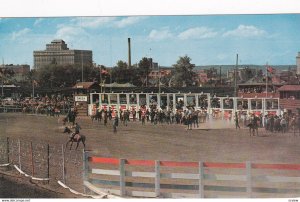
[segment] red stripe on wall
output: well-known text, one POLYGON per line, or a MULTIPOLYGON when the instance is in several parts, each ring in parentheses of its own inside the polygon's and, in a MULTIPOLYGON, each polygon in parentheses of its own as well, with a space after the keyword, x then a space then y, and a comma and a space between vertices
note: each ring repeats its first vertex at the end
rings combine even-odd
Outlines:
POLYGON ((211 168, 244 168, 246 167, 244 163, 218 163, 204 162, 204 167, 211 168))
POLYGON ((254 164, 253 162, 252 167, 252 168, 257 169, 271 169, 288 170, 300 170, 300 164, 254 164))
POLYGON ((177 167, 198 167, 199 165, 199 163, 197 162, 182 162, 166 161, 160 161, 160 165, 162 166, 177 167))
POLYGON ((155 165, 155 161, 151 160, 126 160, 126 164, 130 165, 134 165, 147 166, 153 166, 155 165))
POLYGON ((118 165, 119 163, 119 159, 112 158, 108 158, 94 157, 88 157, 88 161, 93 163, 97 163, 110 164, 114 164, 118 165))

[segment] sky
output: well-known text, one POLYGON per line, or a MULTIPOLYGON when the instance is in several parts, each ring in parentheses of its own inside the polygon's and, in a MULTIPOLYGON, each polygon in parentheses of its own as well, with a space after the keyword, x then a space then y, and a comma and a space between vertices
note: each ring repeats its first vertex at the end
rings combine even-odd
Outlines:
POLYGON ((6 64, 28 64, 33 67, 33 50, 46 50, 46 45, 55 39, 63 39, 67 44, 69 49, 92 50, 94 63, 110 67, 116 65, 117 61, 122 60, 128 62, 128 48, 127 39, 131 38, 131 55, 132 64, 138 63, 143 57, 150 57, 161 66, 171 66, 176 63, 179 57, 187 55, 191 58, 193 65, 231 65, 236 63, 236 54, 239 54, 239 64, 272 65, 295 65, 297 55, 300 50, 300 14, 268 14, 256 15, 219 15, 157 16, 91 17, 44 17, 40 18, 34 17, 29 18, 19 17, 12 18, 6 17, 0 18, 0 56, 6 64))

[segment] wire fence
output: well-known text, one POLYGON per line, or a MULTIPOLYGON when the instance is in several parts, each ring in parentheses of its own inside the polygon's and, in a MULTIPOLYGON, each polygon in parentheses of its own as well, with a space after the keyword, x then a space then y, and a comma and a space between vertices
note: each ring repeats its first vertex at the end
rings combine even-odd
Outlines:
POLYGON ((41 179, 45 179, 51 186, 58 187, 57 181, 59 180, 63 182, 79 192, 83 190, 82 174, 83 164, 83 155, 82 151, 78 150, 72 150, 66 149, 65 145, 53 144, 49 144, 44 142, 36 141, 25 141, 18 139, 8 138, 4 137, 0 137, 0 165, 4 165, 9 163, 12 166, 16 165, 18 168, 28 175, 37 178, 41 179))

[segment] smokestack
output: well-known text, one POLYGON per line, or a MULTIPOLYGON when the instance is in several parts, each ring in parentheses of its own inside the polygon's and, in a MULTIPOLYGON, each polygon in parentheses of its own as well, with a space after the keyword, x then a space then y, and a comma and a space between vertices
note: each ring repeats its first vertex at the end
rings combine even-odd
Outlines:
POLYGON ((131 45, 130 38, 128 38, 128 67, 131 67, 131 45))

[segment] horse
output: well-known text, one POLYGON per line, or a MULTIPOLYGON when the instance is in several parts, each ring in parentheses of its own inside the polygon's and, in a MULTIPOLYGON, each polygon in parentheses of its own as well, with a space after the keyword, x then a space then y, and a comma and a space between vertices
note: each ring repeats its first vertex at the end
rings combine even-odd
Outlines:
POLYGON ((255 130, 258 137, 258 125, 256 124, 250 123, 246 126, 249 127, 250 136, 251 138, 251 133, 254 137, 255 135, 255 130))
POLYGON ((293 132, 294 136, 296 136, 296 131, 298 130, 299 135, 300 133, 300 120, 297 121, 297 120, 294 116, 290 122, 290 124, 289 128, 291 128, 293 132))
POLYGON ((70 138, 68 142, 66 144, 66 148, 71 141, 70 151, 71 150, 73 142, 77 142, 76 151, 78 147, 80 142, 82 142, 82 143, 84 147, 85 150, 85 142, 86 138, 85 136, 80 134, 76 134, 69 129, 71 128, 65 127, 64 132, 62 133, 66 133, 70 134, 69 138, 70 138), (77 139, 76 136, 79 136, 77 139))
POLYGON ((101 119, 102 113, 101 113, 97 110, 95 114, 91 115, 91 119, 93 123, 94 120, 98 120, 96 121, 101 122, 101 119))
POLYGON ((250 138, 252 133, 253 136, 255 136, 255 130, 256 132, 257 137, 258 135, 258 123, 257 125, 258 120, 259 119, 255 118, 252 120, 251 121, 247 126, 248 128, 249 126, 250 138))

